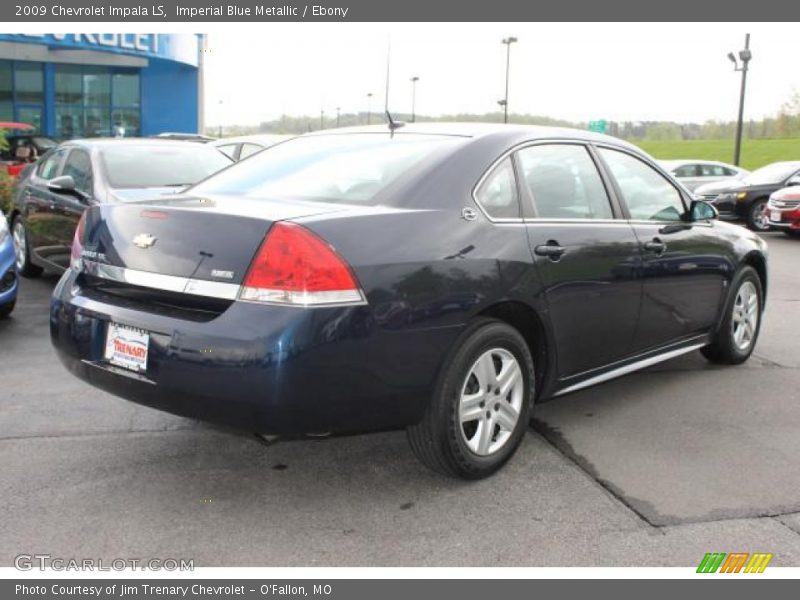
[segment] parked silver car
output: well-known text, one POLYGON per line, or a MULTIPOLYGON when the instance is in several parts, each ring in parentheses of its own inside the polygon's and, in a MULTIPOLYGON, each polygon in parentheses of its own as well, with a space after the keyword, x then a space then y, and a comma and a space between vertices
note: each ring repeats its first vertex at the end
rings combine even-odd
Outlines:
POLYGON ((235 161, 241 160, 264 149, 294 137, 289 135, 269 134, 252 135, 226 138, 221 138, 213 142, 212 145, 235 161))
POLYGON ((740 180, 750 172, 733 165, 715 161, 697 160, 666 160, 659 161, 663 168, 668 171, 675 177, 688 189, 692 192, 699 186, 704 184, 740 180))

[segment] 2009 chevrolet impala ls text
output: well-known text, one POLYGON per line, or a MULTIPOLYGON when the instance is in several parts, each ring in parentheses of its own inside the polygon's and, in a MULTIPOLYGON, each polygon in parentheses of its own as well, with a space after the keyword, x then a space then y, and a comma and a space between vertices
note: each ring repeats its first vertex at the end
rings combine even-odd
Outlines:
POLYGON ((767 285, 766 244, 746 229, 715 220, 716 210, 692 196, 638 149, 617 139, 580 131, 506 126, 423 124, 321 132, 287 141, 211 176, 177 197, 88 208, 76 232, 71 266, 55 288, 51 308, 51 336, 62 362, 76 375, 95 386, 144 405, 261 434, 284 435, 406 428, 413 452, 429 467, 450 475, 477 479, 495 472, 514 453, 526 429, 532 404, 698 349, 713 361, 734 364, 748 359, 757 340, 767 285))

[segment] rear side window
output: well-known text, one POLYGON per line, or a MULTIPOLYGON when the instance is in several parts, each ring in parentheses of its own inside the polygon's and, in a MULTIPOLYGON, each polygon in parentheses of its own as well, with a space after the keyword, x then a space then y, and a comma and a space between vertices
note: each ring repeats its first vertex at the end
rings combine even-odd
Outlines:
POLYGON ((240 160, 252 155, 258 152, 263 149, 261 146, 254 144, 248 143, 244 143, 240 151, 240 160))
POLYGON ((221 146, 217 146, 217 150, 223 153, 230 158, 236 160, 236 152, 238 144, 228 144, 221 146))
POLYGON ((538 145, 523 149, 518 152, 521 176, 533 199, 538 218, 613 219, 613 214, 607 193, 595 164, 585 147, 580 145, 551 144, 538 145))
POLYGON ((701 165, 702 176, 715 176, 720 177, 726 175, 726 170, 722 166, 716 165, 701 165))
POLYGON ((642 161, 626 153, 601 147, 599 151, 617 183, 633 220, 647 220, 670 221, 679 220, 685 209, 680 195, 676 188, 656 170, 642 161))
POLYGON ((515 176, 513 166, 510 158, 506 158, 497 165, 482 182, 476 193, 476 200, 492 219, 520 218, 520 208, 515 176))

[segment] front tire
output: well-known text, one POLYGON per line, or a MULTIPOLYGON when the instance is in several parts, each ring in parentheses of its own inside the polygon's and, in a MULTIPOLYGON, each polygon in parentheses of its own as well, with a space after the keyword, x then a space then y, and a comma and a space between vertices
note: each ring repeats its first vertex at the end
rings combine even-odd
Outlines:
POLYGON ((7 318, 11 314, 14 309, 15 305, 15 300, 6 304, 0 306, 0 319, 7 318))
POLYGON ((18 216, 13 222, 12 231, 12 235, 16 258, 16 268, 18 273, 23 276, 30 278, 35 278, 40 276, 44 272, 42 268, 31 263, 30 252, 30 248, 28 242, 27 230, 21 217, 18 216))
POLYGON ((408 438, 412 449, 419 460, 434 471, 449 476, 475 480, 487 477, 502 467, 515 452, 525 433, 534 396, 534 363, 527 344, 518 331, 505 323, 494 319, 482 319, 469 327, 447 361, 433 397, 420 423, 408 428, 408 438))
POLYGON ((753 267, 745 266, 735 278, 732 286, 733 294, 726 305, 722 320, 712 343, 701 350, 704 356, 712 362, 732 365, 739 364, 747 360, 753 351, 759 334, 763 309, 763 292, 761 282, 753 267))
POLYGON ((748 209, 746 221, 747 221, 747 225, 751 230, 761 232, 769 231, 770 227, 766 211, 767 203, 767 199, 763 198, 754 201, 748 209))

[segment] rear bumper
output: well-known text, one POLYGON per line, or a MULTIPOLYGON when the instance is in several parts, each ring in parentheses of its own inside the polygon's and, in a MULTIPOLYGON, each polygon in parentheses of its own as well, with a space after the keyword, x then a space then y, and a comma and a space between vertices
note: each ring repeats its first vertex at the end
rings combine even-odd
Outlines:
POLYGON ((53 292, 50 317, 51 339, 61 361, 73 374, 96 387, 126 399, 167 412, 242 429, 271 434, 290 434, 364 431, 402 427, 418 421, 432 393, 441 360, 460 331, 460 327, 387 331, 376 328, 368 306, 303 309, 235 302, 217 317, 203 323, 107 304, 81 294, 74 272, 66 271, 53 292), (141 375, 109 365, 103 358, 107 325, 111 321, 151 332, 147 370, 141 375))
POLYGON ((8 304, 16 300, 18 289, 18 279, 15 268, 15 254, 10 234, 0 245, 0 306, 8 304))

